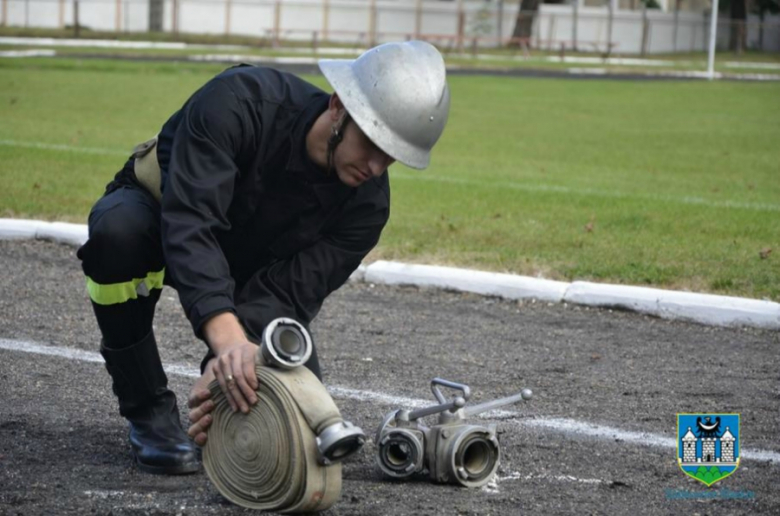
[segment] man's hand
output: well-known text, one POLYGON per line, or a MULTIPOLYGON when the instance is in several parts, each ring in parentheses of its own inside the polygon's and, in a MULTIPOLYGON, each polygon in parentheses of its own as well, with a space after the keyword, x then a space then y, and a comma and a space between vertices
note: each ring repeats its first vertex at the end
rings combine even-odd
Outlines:
POLYGON ((217 380, 229 403, 234 412, 240 409, 244 413, 249 412, 249 407, 257 402, 255 391, 258 387, 255 366, 258 346, 249 342, 237 318, 231 313, 221 313, 205 321, 203 329, 204 335, 216 357, 207 364, 206 371, 212 373, 217 380))
POLYGON ((204 373, 195 383, 191 390, 188 402, 188 407, 190 408, 189 417, 191 424, 188 430, 188 434, 198 446, 205 446, 207 439, 207 431, 211 424, 213 419, 210 413, 214 408, 214 403, 211 399, 211 393, 207 386, 215 379, 210 367, 216 361, 216 357, 208 363, 204 373))
POLYGON ((255 362, 259 346, 247 341, 237 343, 231 347, 223 350, 214 360, 210 361, 209 367, 219 383, 221 388, 234 412, 240 409, 244 413, 248 413, 250 405, 254 405, 257 401, 256 391, 258 384, 255 367, 255 362))

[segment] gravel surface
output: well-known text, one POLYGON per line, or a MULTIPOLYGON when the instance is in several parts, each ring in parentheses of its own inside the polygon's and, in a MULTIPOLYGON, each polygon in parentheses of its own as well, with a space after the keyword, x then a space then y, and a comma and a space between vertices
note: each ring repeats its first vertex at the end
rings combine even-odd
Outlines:
MULTIPOLYGON (((780 338, 777 332, 716 328, 661 320, 635 314, 554 304, 508 301, 440 290, 350 283, 329 298, 313 327, 327 386, 431 400, 429 380, 437 376, 470 385, 475 402, 512 394, 527 386, 535 391, 533 401, 510 408, 518 415, 475 423, 497 422, 503 454, 497 481, 488 488, 470 490, 418 480, 407 482, 386 481, 375 466, 373 442, 344 466, 343 498, 326 515, 364 514, 779 514, 780 494, 774 485, 780 470, 778 365, 780 338), (677 412, 736 412, 741 414, 742 445, 747 449, 766 452, 762 458, 744 458, 735 474, 710 488, 684 475, 677 466, 675 448, 654 444, 652 435, 675 439, 677 412), (607 431, 598 436, 549 428, 548 422, 564 418, 574 425, 589 424, 648 434, 647 445, 607 431), (698 499, 669 499, 677 495, 698 496, 698 499)), ((0 407, 0 514, 249 514, 223 500, 203 473, 184 477, 159 477, 135 470, 126 441, 126 426, 119 414, 102 364, 0 349, 0 386, 5 398, 0 407)), ((0 339, 30 341, 45 345, 97 351, 99 338, 74 248, 41 241, 0 241, 0 293, 0 339)), ((166 287, 158 307, 156 331, 163 361, 196 368, 206 347, 194 338, 173 291, 166 287)), ((383 414, 396 408, 374 397, 336 396, 343 415, 372 435, 383 414)), ((171 386, 184 401, 192 378, 170 375, 171 386)))

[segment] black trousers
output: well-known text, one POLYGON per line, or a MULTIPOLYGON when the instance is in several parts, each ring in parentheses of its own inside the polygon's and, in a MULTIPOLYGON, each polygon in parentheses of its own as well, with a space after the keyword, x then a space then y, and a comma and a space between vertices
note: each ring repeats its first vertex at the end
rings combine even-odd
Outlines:
MULTIPOLYGON (((148 192, 136 186, 122 186, 109 192, 96 202, 90 213, 88 222, 89 240, 76 252, 85 274, 94 312, 106 347, 113 349, 121 349, 137 343, 152 331, 155 309, 164 284, 176 288, 165 277, 165 261, 162 247, 160 221, 160 205, 148 192)), ((315 346, 309 361, 305 365, 321 380, 321 374, 315 346)), ((249 328, 245 321, 241 321, 251 341, 259 343, 262 330, 249 328)), ((214 354, 209 349, 201 365, 201 370, 214 354)))

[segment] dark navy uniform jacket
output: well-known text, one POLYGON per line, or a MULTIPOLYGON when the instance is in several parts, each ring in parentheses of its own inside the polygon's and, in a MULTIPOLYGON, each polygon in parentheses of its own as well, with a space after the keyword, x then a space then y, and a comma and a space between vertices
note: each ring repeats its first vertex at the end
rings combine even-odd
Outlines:
MULTIPOLYGON (((327 109, 329 94, 293 75, 262 67, 240 66, 225 71, 204 85, 165 123, 159 135, 157 153, 162 175, 162 243, 166 264, 166 279, 178 292, 185 311, 197 335, 202 338, 201 327, 208 318, 223 312, 235 312, 251 335, 258 337, 264 326, 276 317, 294 317, 306 325, 315 317, 325 297, 342 285, 376 243, 389 217, 389 186, 387 172, 354 188, 342 184, 334 172, 328 173, 309 160, 305 145, 306 134, 318 116, 327 109)), ((114 183, 132 180, 132 162, 128 162, 114 183)))

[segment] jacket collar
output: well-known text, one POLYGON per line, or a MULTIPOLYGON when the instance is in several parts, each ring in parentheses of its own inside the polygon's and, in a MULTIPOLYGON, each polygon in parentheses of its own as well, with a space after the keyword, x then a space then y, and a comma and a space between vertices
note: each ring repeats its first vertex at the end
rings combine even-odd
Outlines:
POLYGON ((325 172, 318 167, 309 159, 306 147, 306 136, 316 120, 328 107, 329 95, 323 92, 308 103, 298 114, 293 123, 290 133, 290 152, 286 169, 292 172, 303 173, 308 182, 314 182, 318 178, 325 180, 325 172))
POLYGON ((293 173, 312 189, 322 206, 327 207, 342 203, 355 189, 344 184, 340 181, 335 173, 328 173, 310 160, 306 148, 306 136, 317 118, 327 109, 330 95, 324 93, 308 103, 299 114, 294 122, 290 135, 290 153, 287 165, 287 170, 293 173))

